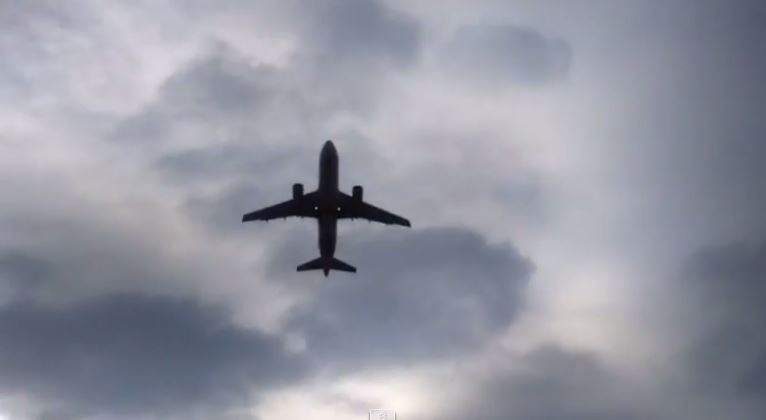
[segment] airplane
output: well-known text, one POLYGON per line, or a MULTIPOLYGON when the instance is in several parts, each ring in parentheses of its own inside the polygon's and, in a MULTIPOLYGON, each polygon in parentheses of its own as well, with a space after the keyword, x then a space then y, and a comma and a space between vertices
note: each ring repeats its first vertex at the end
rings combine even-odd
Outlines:
POLYGON ((353 186, 351 196, 341 191, 338 186, 338 153, 332 141, 327 139, 321 151, 319 161, 319 184, 317 190, 304 194, 303 184, 295 183, 292 187, 292 199, 242 215, 242 222, 257 221, 266 221, 279 218, 296 217, 307 217, 316 218, 318 222, 318 242, 320 257, 297 266, 297 271, 322 270, 326 278, 331 270, 356 272, 356 268, 334 257, 337 237, 337 220, 342 219, 364 219, 389 225, 398 225, 412 227, 409 220, 372 205, 363 201, 363 186, 353 186))

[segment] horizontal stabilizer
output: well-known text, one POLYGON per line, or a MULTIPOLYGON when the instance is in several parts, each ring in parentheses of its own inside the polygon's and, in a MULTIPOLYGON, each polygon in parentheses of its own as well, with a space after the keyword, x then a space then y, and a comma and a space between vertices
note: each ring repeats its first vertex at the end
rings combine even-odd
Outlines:
POLYGON ((331 264, 330 268, 337 271, 354 272, 354 273, 357 271, 356 268, 336 258, 332 258, 331 264))
POLYGON ((306 271, 311 270, 322 269, 323 267, 323 261, 321 257, 316 259, 312 260, 300 265, 297 267, 297 271, 306 271))
POLYGON ((350 272, 356 272, 356 268, 336 258, 329 259, 320 257, 319 258, 312 260, 298 266, 296 271, 323 270, 327 274, 331 270, 350 272))

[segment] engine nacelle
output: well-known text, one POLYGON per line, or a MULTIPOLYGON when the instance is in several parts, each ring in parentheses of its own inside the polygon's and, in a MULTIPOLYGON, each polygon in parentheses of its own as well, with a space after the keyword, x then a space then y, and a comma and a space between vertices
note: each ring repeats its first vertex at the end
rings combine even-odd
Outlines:
POLYGON ((294 199, 298 199, 302 197, 304 192, 303 184, 299 183, 295 183, 297 184, 293 184, 292 191, 293 200, 294 199))
POLYGON ((357 185, 353 187, 352 192, 352 196, 354 200, 362 202, 363 198, 363 187, 358 185, 357 185))

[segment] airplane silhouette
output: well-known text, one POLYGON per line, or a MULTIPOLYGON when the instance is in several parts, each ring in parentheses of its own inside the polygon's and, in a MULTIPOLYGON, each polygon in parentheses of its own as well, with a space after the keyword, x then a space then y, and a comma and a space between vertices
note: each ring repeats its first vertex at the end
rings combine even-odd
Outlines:
POLYGON ((281 203, 258 210, 243 215, 242 221, 266 221, 278 218, 297 217, 312 217, 318 219, 320 257, 297 266, 297 271, 322 270, 327 277, 330 270, 356 272, 356 268, 334 257, 337 235, 337 219, 354 219, 359 218, 386 224, 394 224, 411 227, 409 220, 364 202, 362 186, 357 185, 352 188, 352 195, 341 192, 338 187, 338 154, 332 141, 327 140, 321 150, 319 164, 319 186, 315 191, 304 194, 303 184, 297 183, 292 186, 292 199, 281 203))

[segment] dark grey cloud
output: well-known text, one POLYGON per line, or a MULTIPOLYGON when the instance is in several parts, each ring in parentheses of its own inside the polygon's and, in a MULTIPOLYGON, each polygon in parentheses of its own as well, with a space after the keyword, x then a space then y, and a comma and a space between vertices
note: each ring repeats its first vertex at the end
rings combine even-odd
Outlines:
MULTIPOLYGON (((120 123, 113 134, 115 140, 138 143, 144 146, 166 142, 177 137, 176 131, 185 127, 197 128, 202 136, 210 135, 218 128, 229 128, 229 131, 217 130, 224 135, 231 135, 233 129, 240 129, 253 119, 263 116, 265 106, 275 95, 273 86, 280 76, 274 69, 266 65, 254 65, 245 57, 223 43, 216 42, 209 45, 193 60, 185 64, 160 85, 156 99, 135 115, 120 123)), ((187 143, 204 140, 215 144, 228 139, 220 134, 216 136, 203 138, 196 136, 188 138, 187 143)))
POLYGON ((469 404, 455 408, 449 403, 441 409, 449 411, 435 413, 432 419, 456 419, 497 420, 508 419, 531 420, 594 420, 631 419, 660 419, 657 406, 645 405, 638 389, 610 369, 594 354, 566 350, 555 345, 544 345, 520 356, 508 358, 508 366, 493 370, 491 374, 481 378, 455 378, 464 381, 469 404))
POLYGON ((280 341, 277 337, 233 326, 222 308, 204 306, 192 301, 155 297, 137 294, 107 296, 70 306, 50 307, 22 301, 0 307, 0 389, 7 394, 27 394, 61 407, 64 413, 135 417, 143 415, 174 416, 199 410, 214 410, 248 402, 251 390, 261 390, 296 379, 306 371, 304 362, 283 352, 280 341))
POLYGON ((684 363, 689 384, 693 392, 709 396, 719 396, 740 401, 741 405, 752 408, 753 418, 759 418, 766 414, 766 339, 762 333, 766 315, 766 241, 755 244, 741 242, 705 248, 696 253, 687 264, 682 285, 687 288, 694 330, 700 330, 699 338, 691 341, 684 363))
MULTIPOLYGON (((278 69, 265 65, 254 65, 248 57, 224 44, 216 43, 167 79, 160 88, 156 99, 134 115, 117 124, 110 137, 118 143, 133 150, 140 156, 146 156, 152 170, 158 170, 182 187, 207 180, 248 179, 257 175, 264 175, 276 179, 303 178, 315 175, 316 168, 301 163, 316 160, 317 146, 338 130, 329 128, 329 122, 340 113, 360 111, 345 102, 342 91, 314 83, 292 68, 278 69)), ((366 96, 370 92, 369 85, 353 94, 366 96)))
POLYGON ((11 287, 11 292, 15 295, 22 295, 31 291, 44 284, 49 277, 52 268, 47 262, 20 250, 7 250, 4 254, 0 255, 0 282, 4 282, 11 287))
MULTIPOLYGON (((374 236, 355 231, 354 237, 342 237, 338 257, 356 266, 359 271, 352 279, 342 275, 317 287, 309 304, 296 309, 287 328, 306 336, 308 354, 326 362, 322 366, 342 368, 368 368, 383 364, 397 364, 425 358, 441 357, 470 349, 513 322, 523 304, 523 296, 533 268, 531 263, 510 244, 491 244, 479 234, 459 228, 436 228, 423 230, 377 231, 374 236)), ((297 237, 281 251, 274 263, 280 271, 286 266, 293 268, 305 254, 315 252, 312 241, 297 237)))
POLYGON ((658 286, 657 295, 664 295, 662 313, 670 316, 660 322, 673 324, 682 350, 675 353, 667 373, 672 379, 671 392, 687 399, 696 398, 719 418, 761 419, 766 415, 766 342, 761 331, 766 320, 766 253, 762 235, 766 226, 766 190, 763 183, 766 127, 762 105, 766 97, 766 86, 761 79, 766 67, 763 51, 766 38, 763 22, 766 10, 762 2, 743 1, 735 2, 708 2, 671 13, 661 8, 646 8, 643 16, 661 24, 636 46, 642 53, 612 74, 621 86, 636 82, 636 89, 651 93, 644 98, 637 94, 627 110, 633 114, 619 129, 629 141, 609 155, 614 156, 611 175, 630 173, 631 181, 623 186, 643 198, 636 205, 637 222, 649 229, 660 253, 672 255, 675 260, 703 243, 723 244, 701 248, 684 265, 681 280, 658 286), (642 76, 657 63, 665 63, 657 86, 642 76), (660 245, 659 234, 672 239, 660 245))
POLYGON ((646 223, 646 229, 670 232, 683 246, 661 250, 678 258, 700 244, 735 238, 755 239, 751 233, 766 230, 766 189, 760 180, 765 177, 763 161, 766 154, 766 121, 762 107, 766 98, 766 85, 761 77, 766 71, 764 4, 756 1, 708 2, 688 8, 683 1, 670 9, 647 4, 625 24, 638 26, 638 22, 654 22, 655 30, 645 30, 645 36, 632 39, 630 45, 608 43, 613 58, 601 88, 620 93, 612 102, 624 106, 625 115, 609 136, 620 136, 621 142, 604 141, 603 149, 611 158, 604 179, 621 179, 621 187, 643 198, 634 205, 641 224, 646 223))
POLYGON ((304 87, 311 96, 321 95, 334 98, 339 108, 356 115, 369 115, 379 111, 380 93, 389 85, 392 74, 409 71, 418 62, 422 46, 422 23, 402 10, 393 9, 389 2, 378 0, 338 0, 302 1, 286 2, 302 42, 293 56, 292 64, 297 75, 307 83, 304 87))
POLYGON ((359 61, 388 62, 397 65, 406 65, 415 60, 419 51, 421 28, 417 20, 403 12, 391 9, 383 2, 376 0, 324 0, 315 2, 302 2, 295 6, 302 19, 306 19, 307 34, 305 47, 307 54, 318 57, 320 65, 328 66, 330 71, 341 68, 349 60, 359 61))
MULTIPOLYGON (((256 22, 274 34, 285 35, 297 41, 295 56, 300 56, 300 64, 312 67, 311 71, 323 72, 319 67, 327 67, 326 77, 334 71, 346 72, 356 65, 369 66, 367 70, 384 67, 399 67, 409 65, 418 58, 423 30, 421 22, 404 9, 393 8, 391 3, 384 0, 323 0, 317 1, 295 0, 267 0, 258 2, 236 1, 214 6, 207 2, 195 1, 177 2, 176 13, 187 13, 196 20, 209 21, 208 16, 215 16, 230 24, 247 25, 256 22)), ((253 43, 269 42, 256 38, 253 43)))
POLYGON ((489 83, 496 87, 498 82, 506 82, 530 84, 538 84, 558 80, 566 76, 570 69, 573 55, 572 46, 560 37, 545 35, 531 28, 517 26, 509 24, 477 24, 459 28, 442 52, 441 62, 447 69, 458 72, 466 77, 482 83, 489 83))
POLYGON ((0 396, 28 398, 50 419, 79 419, 91 414, 99 418, 229 418, 228 410, 250 403, 261 391, 297 380, 310 371, 305 360, 285 353, 281 337, 235 326, 229 318, 229 307, 208 305, 209 295, 194 286, 226 281, 207 272, 208 263, 191 256, 172 255, 165 250, 172 237, 160 233, 164 221, 146 217, 136 226, 128 214, 79 196, 54 181, 47 184, 55 193, 30 196, 6 206, 0 218, 5 228, 0 253, 0 285, 3 289, 0 326, 0 396), (56 202, 54 211, 45 203, 56 202))
POLYGON ((2 218, 12 229, 6 230, 6 240, 14 244, 0 247, 0 277, 13 287, 5 297, 12 300, 24 297, 35 300, 56 301, 68 301, 118 291, 152 290, 169 294, 184 293, 184 284, 200 280, 202 275, 191 268, 196 264, 189 258, 182 264, 178 264, 179 260, 167 253, 149 231, 136 231, 122 218, 105 213, 99 215, 92 203, 83 201, 79 212, 39 215, 32 209, 24 213, 2 218))
MULTIPOLYGON (((278 68, 264 63, 255 64, 257 59, 223 41, 211 41, 198 57, 182 66, 161 85, 156 99, 133 116, 118 124, 111 137, 126 143, 138 143, 144 148, 173 141, 184 144, 204 143, 213 155, 218 155, 216 144, 225 152, 234 149, 240 156, 234 166, 243 161, 242 156, 265 156, 269 146, 288 152, 291 146, 324 140, 328 121, 340 113, 364 114, 372 111, 377 103, 376 92, 386 83, 388 70, 395 69, 416 59, 420 36, 420 27, 417 21, 374 0, 351 1, 333 0, 317 2, 294 2, 283 6, 295 21, 294 30, 301 40, 289 61, 278 68)), ((169 163, 169 169, 177 168, 178 156, 160 156, 161 163, 169 163)), ((188 154, 191 150, 177 149, 175 153, 188 154)))

